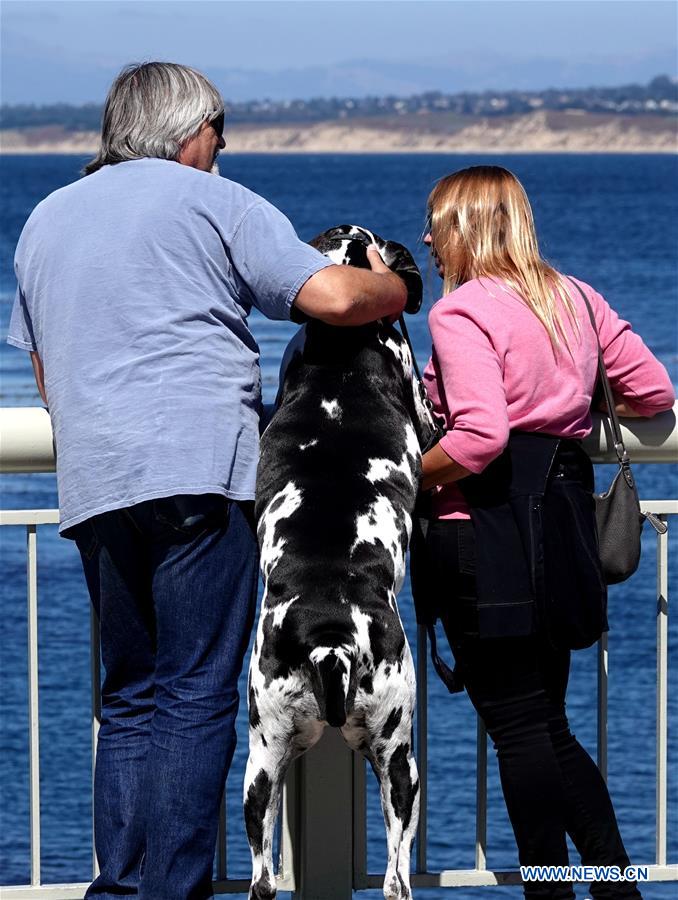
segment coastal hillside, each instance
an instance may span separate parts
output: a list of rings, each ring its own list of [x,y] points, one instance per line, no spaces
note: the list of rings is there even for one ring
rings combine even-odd
[[[382,153],[394,152],[485,153],[530,152],[551,153],[675,153],[678,149],[678,131],[676,118],[658,115],[626,115],[567,111],[539,110],[531,113],[502,116],[482,116],[426,117],[415,114],[393,117],[373,117],[293,123],[227,123],[225,134],[228,152],[257,153]],[[0,152],[7,154],[72,154],[85,155],[96,152],[99,132],[92,130],[68,130],[63,124],[0,129]]]
[[[232,152],[267,153],[343,152],[347,153],[422,152],[473,152],[484,153],[527,152],[674,153],[678,148],[678,82],[667,76],[657,76],[647,84],[571,90],[461,92],[453,95],[431,92],[405,97],[335,97],[288,101],[256,100],[227,104],[226,144]],[[0,150],[5,153],[24,154],[60,153],[89,154],[96,150],[102,106],[57,104],[49,106],[3,105],[0,111]]]

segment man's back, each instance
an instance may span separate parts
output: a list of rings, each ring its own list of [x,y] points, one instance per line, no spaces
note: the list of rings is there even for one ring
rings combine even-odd
[[[328,262],[298,241],[286,219],[258,196],[230,181],[166,160],[145,158],[107,167],[49,196],[33,213],[23,232],[16,254],[17,277],[27,315],[15,314],[9,331],[12,344],[38,351],[45,367],[45,385],[57,448],[62,530],[100,511],[125,507],[149,498],[184,493],[220,493],[233,499],[252,499],[256,466],[260,393],[257,345],[245,321],[253,303],[271,318],[286,319],[300,284]]]

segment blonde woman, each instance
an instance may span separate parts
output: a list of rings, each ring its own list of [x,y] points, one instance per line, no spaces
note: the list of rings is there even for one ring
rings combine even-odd
[[[432,401],[447,423],[447,434],[423,458],[423,489],[433,491],[433,515],[427,537],[430,582],[436,587],[435,616],[441,616],[454,656],[456,688],[465,687],[496,747],[504,796],[518,846],[521,865],[568,865],[567,833],[586,863],[624,867],[629,863],[607,789],[595,764],[570,732],[565,710],[570,647],[592,643],[606,627],[604,585],[597,560],[590,463],[579,445],[591,428],[590,410],[597,371],[597,341],[580,290],[586,295],[594,313],[608,375],[622,416],[651,416],[672,406],[675,396],[667,373],[642,342],[590,286],[564,278],[540,257],[529,201],[518,179],[502,167],[478,166],[444,177],[431,192],[426,238],[444,282],[444,294],[428,315],[434,351],[424,376]],[[534,578],[545,575],[527,550],[531,499],[544,496],[541,521],[544,554],[551,557],[540,604]],[[570,882],[524,882],[526,898],[575,898]],[[640,898],[635,882],[596,882],[590,887],[593,898]]]

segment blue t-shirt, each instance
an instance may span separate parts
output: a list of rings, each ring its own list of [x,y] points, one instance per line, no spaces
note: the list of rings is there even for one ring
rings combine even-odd
[[[218,493],[234,499],[254,498],[260,404],[259,349],[246,323],[252,304],[271,319],[289,319],[291,305],[304,281],[331,262],[298,238],[288,220],[268,202],[236,183],[171,161],[147,158],[106,167],[48,196],[33,212],[23,230],[14,259],[18,287],[7,342],[22,349],[38,351],[44,366],[46,392],[56,445],[61,531],[98,513],[173,494]]]

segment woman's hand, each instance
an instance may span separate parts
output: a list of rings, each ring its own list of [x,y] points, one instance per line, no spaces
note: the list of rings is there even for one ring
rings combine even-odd
[[[618,416],[625,418],[639,418],[643,416],[633,409],[623,400],[615,400],[615,410]],[[599,410],[607,414],[608,410],[607,403],[603,399],[599,405]]]
[[[420,488],[425,491],[437,486],[452,483],[473,473],[454,460],[441,448],[439,443],[422,456],[422,476],[420,484]]]

